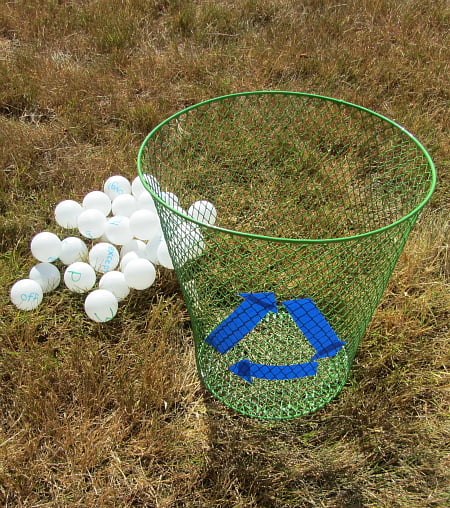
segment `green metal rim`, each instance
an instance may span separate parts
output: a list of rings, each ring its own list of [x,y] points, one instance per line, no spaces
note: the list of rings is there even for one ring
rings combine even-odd
[[[203,101],[182,110],[172,115],[155,127],[145,138],[138,152],[137,167],[140,178],[145,188],[151,193],[152,197],[173,213],[180,216],[184,219],[218,233],[223,233],[272,242],[314,244],[329,243],[349,241],[374,235],[392,228],[418,214],[432,196],[436,185],[436,170],[433,161],[424,146],[405,128],[392,120],[367,108],[342,100],[324,96],[302,92],[262,90],[262,91],[241,92],[222,96]],[[427,160],[432,174],[431,184],[427,194],[421,203],[401,218],[381,228],[360,234],[346,237],[309,239],[274,237],[244,232],[210,225],[194,219],[173,208],[153,192],[145,180],[141,162],[145,148],[150,139],[165,125],[174,119],[189,111],[210,103],[240,96],[257,95],[270,95],[288,95],[315,98],[358,109],[381,119],[394,126],[413,141],[422,152]]]

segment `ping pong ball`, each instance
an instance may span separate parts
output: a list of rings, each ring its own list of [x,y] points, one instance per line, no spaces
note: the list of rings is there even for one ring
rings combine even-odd
[[[145,189],[144,190],[137,198],[137,203],[138,209],[147,209],[156,213],[156,208],[155,203],[151,194]]]
[[[129,194],[118,195],[113,201],[112,204],[112,212],[114,215],[127,216],[127,217],[131,216],[133,212],[137,211],[137,203],[136,199],[133,195]]]
[[[154,192],[159,193],[160,191],[160,186],[158,180],[153,175],[147,174],[143,174],[143,178],[147,184]]]
[[[208,224],[212,225],[216,222],[217,216],[217,211],[213,204],[208,201],[204,200],[194,202],[188,209],[188,214],[195,220]]]
[[[111,210],[111,200],[109,196],[105,193],[100,191],[92,191],[85,195],[82,203],[85,209],[94,209],[98,210],[105,216],[107,216]]]
[[[40,263],[31,268],[29,275],[29,279],[36,281],[41,287],[43,292],[45,293],[53,291],[60,283],[61,279],[61,275],[59,269],[54,265],[45,261],[44,263]]]
[[[105,225],[106,221],[105,217],[103,213],[96,209],[89,209],[82,211],[78,218],[78,229],[81,234],[85,237],[89,239],[93,239],[98,238],[102,236],[105,230]]]
[[[10,296],[12,303],[21,310],[33,310],[42,302],[43,296],[43,290],[39,283],[34,280],[28,279],[22,279],[17,282],[11,287]]]
[[[133,239],[133,235],[130,229],[130,221],[128,217],[122,216],[114,216],[107,220],[105,227],[105,234],[107,239],[112,243],[116,245],[123,245],[129,242]]]
[[[119,253],[115,246],[109,243],[104,242],[100,242],[92,247],[89,253],[89,264],[93,267],[96,272],[105,273],[115,269],[119,263]]]
[[[139,254],[134,251],[130,251],[124,255],[120,262],[120,270],[123,272],[127,264],[131,261],[140,258]]]
[[[112,319],[116,315],[118,308],[118,300],[111,291],[104,289],[98,289],[91,292],[86,298],[84,304],[85,312],[91,320],[98,322],[106,322]]]
[[[179,200],[178,199],[178,195],[177,197],[174,193],[165,191],[167,192],[161,192],[161,199],[163,199],[169,206],[174,207],[174,205],[178,205]]]
[[[129,252],[133,251],[137,253],[140,257],[145,257],[145,253],[146,245],[142,240],[134,239],[122,246],[120,252],[120,257],[123,258],[123,256]]]
[[[160,264],[166,268],[171,269],[175,268],[174,267],[173,262],[170,255],[168,249],[167,244],[165,241],[161,241],[159,245],[157,251],[157,257]]]
[[[139,175],[133,180],[133,181],[131,185],[131,191],[133,195],[137,198],[142,192],[146,191],[146,190],[143,184]]]
[[[88,249],[84,241],[77,237],[67,237],[62,240],[62,247],[61,252],[59,258],[61,262],[65,265],[69,265],[75,262],[79,261],[83,261],[87,259]]]
[[[151,238],[155,230],[160,229],[160,224],[158,216],[156,213],[145,209],[141,209],[133,213],[130,218],[130,229],[133,235],[137,238],[141,240],[147,240]]]
[[[57,204],[54,211],[55,219],[58,224],[62,227],[66,229],[71,229],[77,227],[77,220],[79,215],[83,209],[81,205],[77,202],[73,200],[64,200]]]
[[[154,264],[161,264],[159,261],[157,252],[160,245],[164,240],[164,236],[161,230],[157,230],[154,234],[148,241],[145,247],[145,252],[144,257],[150,260]]]
[[[125,277],[123,273],[119,271],[111,271],[106,273],[101,277],[98,285],[100,289],[104,289],[109,291],[114,294],[118,301],[121,301],[129,295],[130,289],[126,282]]]
[[[179,225],[185,222],[185,220],[177,214],[164,210],[164,218],[167,231],[169,236],[172,236]],[[171,208],[180,214],[184,215],[188,215],[186,211],[182,207],[175,203]]]
[[[107,179],[104,184],[104,191],[110,198],[112,200],[119,195],[126,194],[131,194],[131,185],[128,179],[120,175],[114,175]]]
[[[138,258],[139,259],[132,260],[127,263],[123,271],[125,280],[129,287],[139,290],[144,290],[151,286],[155,280],[156,276],[156,271],[152,263],[146,259]]]
[[[183,264],[188,261],[199,257],[202,253],[205,247],[203,236],[199,227],[193,224],[181,224],[176,230],[174,237],[178,240],[178,251],[180,259],[180,263]]]
[[[67,267],[64,274],[64,280],[65,284],[69,290],[78,293],[83,293],[90,290],[94,285],[96,281],[96,275],[92,266],[84,262],[75,262]]]
[[[31,241],[31,246],[30,246],[32,254],[36,259],[42,262],[51,262],[55,261],[59,257],[61,250],[61,241],[54,233],[48,232],[41,232],[34,236]]]

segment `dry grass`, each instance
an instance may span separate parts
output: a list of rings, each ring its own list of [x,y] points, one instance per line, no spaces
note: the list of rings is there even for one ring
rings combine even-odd
[[[10,507],[182,507],[445,507],[450,502],[448,337],[449,307],[448,206],[450,195],[448,128],[449,10],[446,0],[350,0],[344,3],[325,0],[265,0],[215,1],[171,0],[17,1],[0,4],[0,302],[0,505]],[[83,318],[82,299],[59,289],[34,313],[20,313],[9,303],[8,290],[14,281],[25,276],[33,263],[27,246],[34,232],[53,227],[52,209],[61,198],[79,198],[100,185],[106,176],[119,172],[134,177],[137,149],[149,129],[181,107],[221,94],[254,89],[280,89],[313,92],[345,99],[379,111],[406,126],[426,145],[437,164],[440,185],[408,243],[383,300],[360,347],[349,382],[337,400],[311,416],[284,423],[257,422],[229,412],[205,393],[196,376],[189,323],[174,274],[161,272],[158,284],[145,293],[133,295],[121,309],[120,317],[104,327]]]

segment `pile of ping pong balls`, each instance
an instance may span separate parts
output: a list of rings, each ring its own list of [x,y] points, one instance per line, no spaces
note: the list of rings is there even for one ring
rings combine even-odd
[[[43,301],[43,295],[56,289],[61,284],[61,271],[55,263],[64,266],[63,281],[68,290],[77,293],[88,293],[84,303],[85,312],[90,319],[97,322],[107,322],[116,315],[119,303],[129,295],[131,289],[144,290],[150,287],[156,279],[156,264],[172,270],[173,265],[152,196],[144,187],[138,175],[131,184],[125,176],[115,175],[104,181],[103,191],[93,191],[84,196],[82,203],[69,199],[60,202],[54,209],[56,223],[63,229],[77,229],[82,238],[75,236],[69,236],[61,240],[55,233],[47,231],[36,234],[30,244],[31,253],[40,262],[30,269],[28,278],[15,282],[10,291],[11,300],[20,310],[33,310]],[[200,222],[213,225],[218,217],[213,204],[205,200],[197,201],[191,205],[187,212],[180,207],[177,196],[169,191],[161,191],[158,183],[153,175],[145,175],[146,179],[158,190],[158,194],[170,206]],[[175,233],[180,250],[180,263],[199,257],[206,246],[200,229],[194,222],[180,225]],[[98,275],[98,289],[93,289],[97,282]]]

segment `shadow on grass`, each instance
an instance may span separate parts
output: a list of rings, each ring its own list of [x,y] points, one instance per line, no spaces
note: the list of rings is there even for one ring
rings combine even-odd
[[[338,413],[336,403],[331,403],[325,408],[311,415],[281,422],[257,420],[238,415],[214,400],[205,389],[203,396],[207,407],[209,430],[209,454],[202,485],[209,494],[210,498],[216,500],[214,506],[299,507],[331,506],[335,507],[358,508],[365,506],[362,491],[363,486],[357,470],[362,464],[355,460],[356,455],[351,442],[345,444],[344,436],[350,432],[351,419]]]

